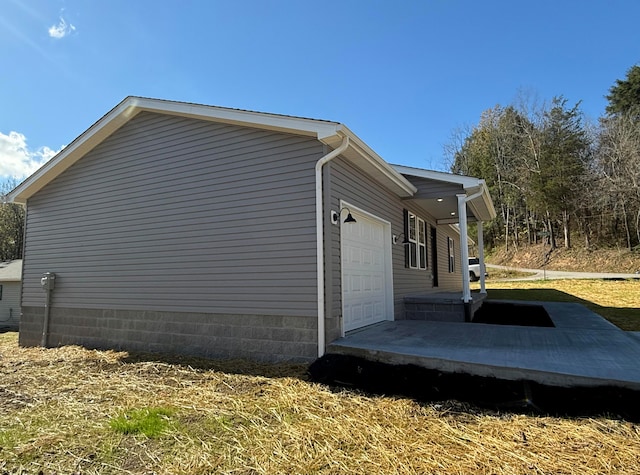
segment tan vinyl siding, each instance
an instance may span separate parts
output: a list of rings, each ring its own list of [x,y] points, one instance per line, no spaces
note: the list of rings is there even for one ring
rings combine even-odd
[[[462,286],[460,255],[460,235],[449,225],[444,224],[437,227],[438,274],[438,287],[434,290],[438,291],[461,290]],[[460,193],[464,193],[463,185],[435,181],[420,177],[412,176],[408,176],[411,182],[417,189],[416,198],[434,198],[454,195]],[[447,238],[449,237],[453,238],[455,245],[455,272],[449,273]],[[428,242],[429,249],[428,255],[430,262],[432,258],[431,247],[434,243]],[[429,225],[433,226],[435,222],[431,221]],[[428,266],[432,266],[431,261]]]
[[[437,230],[438,248],[438,264],[439,288],[442,290],[449,290],[453,289],[458,290],[462,290],[461,264],[460,259],[460,235],[448,225],[440,225]],[[454,240],[454,251],[455,267],[453,273],[449,272],[448,257],[448,245],[447,240],[448,236]]]
[[[164,311],[313,316],[317,310],[315,265],[314,164],[324,151],[320,142],[310,138],[160,114],[140,113],[28,201],[23,300],[24,306],[39,306],[44,303],[38,277],[47,270],[58,274],[52,305],[70,308],[142,309]]]

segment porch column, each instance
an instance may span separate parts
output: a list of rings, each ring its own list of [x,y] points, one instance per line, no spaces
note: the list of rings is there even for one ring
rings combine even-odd
[[[468,246],[467,219],[466,204],[467,198],[467,194],[457,194],[458,204],[458,214],[461,240],[460,247],[463,290],[462,300],[466,303],[471,302],[469,267]]]
[[[484,254],[483,231],[483,222],[479,220],[477,224],[478,228],[478,249],[479,255],[478,255],[480,267],[480,294],[486,294],[485,279],[485,269]]]

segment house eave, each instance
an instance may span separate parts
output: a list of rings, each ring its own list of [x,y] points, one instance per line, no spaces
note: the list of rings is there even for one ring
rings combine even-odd
[[[380,157],[343,124],[336,122],[205,105],[139,97],[129,96],[96,122],[77,138],[7,195],[9,201],[25,205],[27,200],[130,120],[141,112],[152,112],[243,126],[247,126],[281,132],[313,137],[325,144],[334,147],[347,135],[350,140],[350,146],[346,154],[357,162],[363,168],[401,197],[412,196],[416,191],[415,187],[391,166]]]
[[[9,261],[9,264],[4,263],[0,263],[0,283],[15,282],[21,282],[22,278],[22,260]]]
[[[54,179],[74,164],[83,156],[136,115],[139,111],[125,100],[115,107],[51,159],[42,166],[7,195],[7,200],[20,204],[26,204],[27,200]]]
[[[139,111],[143,111],[168,114],[185,117],[243,126],[248,126],[281,132],[312,136],[319,138],[334,135],[342,128],[342,124],[335,122],[268,113],[206,105],[137,97],[130,97],[124,100],[129,101]]]
[[[331,137],[326,137],[320,140],[327,145],[332,146],[340,139],[345,136],[349,137],[349,147],[343,154],[346,158],[350,159],[353,163],[367,172],[375,179],[383,184],[401,198],[410,198],[417,192],[417,188],[391,165],[381,157],[347,127],[342,125],[340,132],[337,136]]]
[[[13,202],[23,204],[46,185],[74,164],[87,153],[139,113],[145,111],[231,124],[249,126],[288,133],[324,138],[337,135],[342,127],[340,123],[273,114],[178,102],[130,96],[126,98],[96,122],[77,138],[7,195],[8,199]]]

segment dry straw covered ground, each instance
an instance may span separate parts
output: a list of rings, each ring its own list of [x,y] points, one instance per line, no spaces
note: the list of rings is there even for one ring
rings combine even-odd
[[[454,402],[422,403],[399,397],[379,397],[324,386],[307,381],[304,367],[259,365],[236,361],[220,362],[190,359],[160,360],[111,351],[94,351],[76,347],[48,349],[18,347],[16,333],[0,334],[0,473],[120,473],[151,474],[260,473],[465,474],[569,474],[640,473],[640,427],[630,422],[608,418],[574,419],[491,412]],[[150,436],[133,424],[129,433],[113,422],[134,421],[141,413],[156,414],[160,430]]]

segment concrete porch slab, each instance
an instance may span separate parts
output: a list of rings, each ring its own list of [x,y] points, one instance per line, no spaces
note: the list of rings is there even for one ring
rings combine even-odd
[[[331,343],[327,349],[327,354],[349,355],[384,363],[400,365],[414,365],[447,373],[460,373],[509,380],[528,380],[551,386],[569,387],[582,386],[590,387],[613,386],[640,391],[640,342],[635,336],[621,330],[582,305],[571,303],[518,302],[533,305],[543,305],[556,327],[552,328],[407,320],[384,322],[352,333]]]

